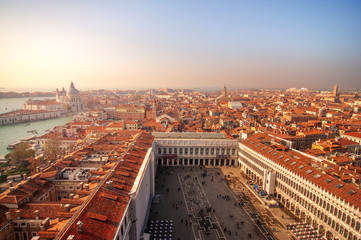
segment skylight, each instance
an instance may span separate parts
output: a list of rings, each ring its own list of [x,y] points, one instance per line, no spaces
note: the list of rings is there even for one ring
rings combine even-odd
[[[297,168],[301,169],[304,168],[304,165],[301,165]]]
[[[291,165],[294,165],[298,162],[292,162]]]
[[[282,155],[277,158],[279,159],[283,158],[283,155]]]
[[[343,184],[337,184],[335,187],[339,189],[343,187]]]
[[[317,179],[321,177],[321,175],[319,174],[315,174],[313,177]]]
[[[286,162],[290,160],[288,157],[287,159],[283,160]]]
[[[273,156],[277,155],[277,153],[276,151],[273,155]]]
[[[272,151],[273,150],[269,150],[268,153],[271,153]]]
[[[347,193],[352,196],[352,195],[356,194],[356,192],[352,190],[349,190]]]
[[[333,181],[329,179],[325,179],[324,182],[329,183]]]
[[[313,172],[312,170],[306,170],[306,173],[309,174]]]
[[[267,148],[264,147],[262,148],[261,149],[261,150],[265,150]]]
[[[256,147],[260,147],[260,144],[257,144]]]

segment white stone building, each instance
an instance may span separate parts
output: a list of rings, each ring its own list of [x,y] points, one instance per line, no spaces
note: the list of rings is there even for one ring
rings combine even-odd
[[[64,105],[64,109],[67,111],[77,112],[85,110],[85,106],[79,92],[75,87],[73,82],[71,82],[70,86],[68,91],[67,91],[63,88],[62,92],[57,89],[56,90],[56,98],[57,102],[61,103]]]

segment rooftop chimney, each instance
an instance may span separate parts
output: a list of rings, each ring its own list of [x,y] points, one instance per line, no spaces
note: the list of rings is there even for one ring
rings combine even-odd
[[[74,199],[74,194],[70,194],[69,197],[70,199]]]
[[[67,239],[68,240],[73,240],[75,236],[76,235],[69,235]]]
[[[18,220],[21,219],[21,214],[20,210],[16,210],[16,215]]]
[[[6,219],[9,221],[11,221],[11,217],[10,212],[6,212]]]
[[[48,228],[50,219],[48,216],[41,224],[41,229],[44,230]]]
[[[112,189],[112,185],[113,181],[108,181],[106,182],[106,186],[108,189]]]
[[[85,190],[88,191],[89,191],[89,184],[85,184]]]
[[[39,220],[40,216],[39,218],[39,210],[35,210],[34,213],[35,215],[35,219],[38,220]]]
[[[64,204],[65,205],[62,205],[64,213],[65,212],[69,212],[70,210],[70,204]]]
[[[80,233],[84,232],[83,231],[83,222],[82,221],[78,221],[77,224],[77,231]]]

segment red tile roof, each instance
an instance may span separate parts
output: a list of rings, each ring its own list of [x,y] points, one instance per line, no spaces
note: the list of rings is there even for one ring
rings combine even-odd
[[[76,213],[66,227],[61,232],[58,239],[66,239],[70,235],[75,235],[74,240],[82,239],[86,240],[99,239],[113,239],[116,230],[129,201],[129,193],[137,176],[139,169],[150,146],[152,145],[154,137],[147,133],[142,132],[138,134],[132,144],[137,147],[129,147],[128,150],[129,155],[124,154],[124,161],[117,160],[112,168],[113,172],[108,172],[104,177],[100,185],[97,186],[81,207],[78,213]],[[83,232],[78,234],[77,226],[78,221],[83,221]],[[111,189],[105,184],[110,181],[113,181]]]
[[[291,150],[285,152],[281,151],[277,151],[262,142],[263,139],[269,137],[264,134],[256,134],[245,140],[241,142],[243,144],[286,168],[298,175],[306,179],[325,190],[329,192],[333,195],[356,207],[361,209],[361,191],[356,187],[350,184],[342,182],[342,181],[331,176],[323,173],[323,172],[311,166],[312,160],[308,158],[301,154],[295,151]],[[342,187],[340,189],[336,186],[341,183]],[[314,177],[317,174],[321,175],[318,178]],[[325,182],[326,179],[330,179],[330,182]],[[354,192],[354,194],[349,194],[350,191]],[[308,170],[312,171],[309,173],[305,172]],[[302,168],[298,168],[302,165],[305,166]],[[288,162],[284,160],[289,159]]]

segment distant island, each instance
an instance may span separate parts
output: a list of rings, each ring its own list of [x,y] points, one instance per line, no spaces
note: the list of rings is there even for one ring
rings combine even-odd
[[[9,92],[0,92],[0,99],[3,98],[15,98],[32,97],[50,97],[54,96],[55,98],[55,93],[53,92],[22,92],[20,93],[11,91]]]

